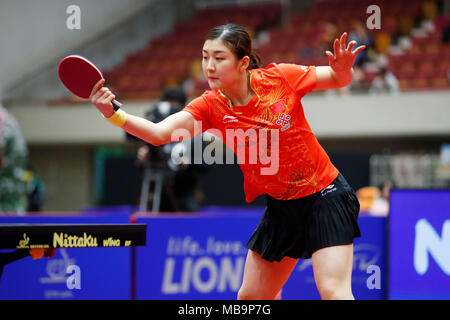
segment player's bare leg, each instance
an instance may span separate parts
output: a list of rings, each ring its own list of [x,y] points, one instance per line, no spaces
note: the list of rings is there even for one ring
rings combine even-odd
[[[277,298],[280,291],[290,275],[298,261],[297,259],[286,257],[279,262],[270,262],[264,259],[257,253],[249,249],[244,271],[243,282],[237,297],[240,300],[272,300]]]
[[[312,254],[312,259],[315,281],[318,290],[322,299],[327,300],[354,300],[351,287],[351,279],[353,263],[353,244],[336,246],[321,249]]]

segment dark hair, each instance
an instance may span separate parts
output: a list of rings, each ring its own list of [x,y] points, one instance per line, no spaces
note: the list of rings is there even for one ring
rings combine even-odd
[[[234,53],[239,60],[246,56],[250,57],[250,62],[247,69],[256,69],[261,67],[261,60],[259,56],[252,51],[252,44],[251,39],[247,31],[242,27],[238,25],[234,24],[227,24],[214,27],[207,36],[206,40],[213,40],[219,38],[223,41],[226,46]]]
[[[175,101],[184,106],[186,103],[187,98],[185,93],[181,88],[177,87],[169,87],[165,89],[164,90],[161,96],[161,101]]]

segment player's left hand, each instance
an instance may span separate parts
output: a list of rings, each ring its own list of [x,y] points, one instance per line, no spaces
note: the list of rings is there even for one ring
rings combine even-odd
[[[348,44],[347,49],[345,45],[347,37],[347,33],[346,32],[342,34],[341,39],[335,39],[334,44],[334,54],[327,50],[326,53],[329,59],[329,64],[332,69],[337,72],[347,71],[351,69],[358,53],[365,49],[367,47],[364,45],[360,46],[353,51],[352,50],[357,43],[356,41],[352,41]]]

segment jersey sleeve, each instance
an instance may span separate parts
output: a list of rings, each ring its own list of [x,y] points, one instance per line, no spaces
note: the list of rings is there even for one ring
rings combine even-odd
[[[207,100],[203,95],[193,100],[185,107],[181,110],[191,113],[194,118],[198,121],[201,122],[202,128],[202,132],[206,131],[212,127],[209,118],[210,113],[209,109],[209,105]]]
[[[278,64],[278,68],[279,68],[290,85],[297,93],[301,98],[307,93],[313,90],[316,85],[316,66],[305,66],[293,64]]]

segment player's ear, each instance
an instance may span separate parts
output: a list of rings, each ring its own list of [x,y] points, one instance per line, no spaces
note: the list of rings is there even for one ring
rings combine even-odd
[[[244,56],[240,61],[239,64],[240,62],[239,68],[242,72],[243,71],[247,70],[248,67],[250,62],[250,58],[248,56]]]

